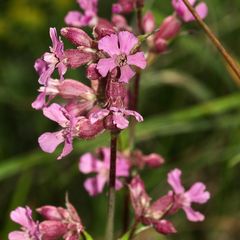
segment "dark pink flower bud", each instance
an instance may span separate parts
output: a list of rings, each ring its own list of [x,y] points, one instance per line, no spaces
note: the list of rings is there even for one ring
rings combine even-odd
[[[87,33],[86,33],[82,30],[78,28],[70,27],[66,27],[61,29],[61,34],[66,38],[72,43],[77,46],[82,46],[90,48],[92,46],[93,40],[89,37]]]
[[[83,118],[84,119],[80,120],[78,136],[81,138],[85,139],[89,139],[93,138],[104,131],[103,121],[98,121],[92,124],[89,119]]]
[[[145,33],[149,33],[153,31],[155,28],[155,21],[153,13],[150,11],[148,11],[143,18],[142,23],[142,27]]]
[[[81,98],[86,99],[84,100],[94,101],[96,97],[92,89],[86,85],[80,82],[73,80],[69,79],[65,79],[67,80],[62,81],[58,88],[59,89],[59,93],[62,97],[67,99],[67,98],[71,99],[75,97],[78,98],[78,97]]]
[[[45,219],[50,220],[62,220],[63,216],[62,217],[61,211],[58,210],[61,208],[57,207],[47,205],[37,209],[36,211],[44,217]],[[65,211],[67,210],[61,209]]]
[[[163,220],[157,221],[154,223],[154,227],[156,230],[158,232],[166,235],[175,233],[177,232],[174,226],[171,222],[164,219]]]
[[[146,165],[153,168],[159,167],[163,165],[165,161],[163,157],[158,154],[154,153],[152,153],[152,154],[144,156],[143,155],[143,160]]]
[[[88,63],[93,60],[94,60],[94,54],[93,52],[89,52],[76,49],[69,49],[64,52],[65,58],[64,60],[67,66],[71,68],[77,68],[83,65]]]
[[[113,101],[114,101],[119,98],[124,99],[127,95],[128,92],[126,86],[127,84],[119,82],[112,82],[112,80],[109,84],[109,86],[107,90],[107,97]]]
[[[66,224],[62,223],[63,222],[57,221],[48,220],[46,221],[41,222],[39,226],[41,234],[42,234],[42,239],[45,240],[53,240],[58,239],[64,235],[67,231],[67,227]]]
[[[104,19],[99,19],[99,20],[93,31],[93,34],[98,40],[108,35],[115,34],[116,32],[113,25],[108,21]]]
[[[97,69],[97,64],[94,63],[90,64],[87,68],[87,78],[91,80],[98,80],[102,78]]]
[[[165,39],[159,38],[155,39],[154,42],[155,49],[158,53],[162,53],[166,51],[168,47],[168,43]]]
[[[65,108],[69,113],[70,114],[76,117],[79,116],[87,114],[85,113],[92,109],[94,105],[94,101],[90,101],[74,100],[75,101],[70,101],[65,107]]]
[[[123,16],[118,14],[114,14],[112,17],[112,22],[114,25],[118,30],[119,31],[124,31],[124,30],[128,31],[132,31],[132,29],[128,24],[126,18]]]
[[[159,31],[155,34],[155,38],[156,40],[160,38],[163,39],[168,40],[173,38],[177,36],[179,33],[181,29],[181,24],[180,20],[177,17],[172,15],[173,16],[169,16],[166,18],[164,20],[160,27]]]

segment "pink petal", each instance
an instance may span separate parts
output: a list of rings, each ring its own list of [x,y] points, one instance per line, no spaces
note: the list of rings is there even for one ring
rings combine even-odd
[[[121,53],[126,53],[124,54],[129,55],[132,49],[136,46],[138,42],[138,38],[134,36],[134,34],[127,31],[121,31],[118,35],[120,47]]]
[[[70,135],[69,137],[65,138],[65,142],[64,147],[61,153],[58,157],[57,160],[59,160],[68,155],[73,149],[72,140]]]
[[[109,36],[107,36],[99,40],[98,46],[99,50],[102,50],[107,53],[112,57],[115,55],[119,55],[120,53],[120,51],[118,45],[118,36],[116,34],[112,34]]]
[[[52,40],[53,48],[55,51],[57,49],[58,45],[59,42],[57,33],[56,28],[50,28],[49,32],[51,40]]]
[[[109,110],[105,109],[101,109],[101,110],[94,112],[90,114],[89,119],[92,125],[93,124],[97,122],[97,121],[101,120],[107,116],[109,115]]]
[[[93,172],[97,172],[101,169],[102,165],[102,162],[97,160],[94,156],[94,155],[90,153],[85,153],[87,154],[82,155],[79,162],[79,170],[83,173],[87,174]]]
[[[29,238],[27,237],[29,237],[27,233],[22,231],[12,231],[14,232],[10,232],[8,236],[8,239],[11,240],[25,240]]]
[[[168,182],[172,187],[175,193],[177,194],[184,193],[184,188],[181,183],[181,179],[180,179],[182,172],[181,174],[181,170],[177,169],[176,169],[172,170],[172,171],[168,173]]]
[[[119,82],[123,82],[128,83],[131,78],[135,75],[135,72],[127,65],[124,66],[120,68],[121,70],[121,75],[119,81]]]
[[[205,19],[208,14],[208,8],[206,3],[201,2],[201,3],[198,4],[195,9],[198,14],[201,18],[201,19]]]
[[[184,207],[183,209],[186,214],[188,220],[194,222],[203,221],[205,218],[205,216],[199,212],[198,211],[194,211],[191,207]]]
[[[83,20],[83,15],[78,11],[71,11],[66,15],[64,20],[66,24],[72,26],[77,27],[81,27],[85,25],[85,22]]]
[[[103,148],[100,148],[100,155],[103,156],[103,162],[106,169],[109,169],[110,167],[110,153],[111,155],[110,150],[110,148],[105,147],[101,147]]]
[[[194,202],[202,204],[207,202],[208,201],[210,197],[210,193],[206,191],[206,187],[203,183],[199,182],[192,185],[192,187],[185,193],[191,200],[191,202]]]
[[[128,56],[127,59],[127,63],[130,65],[134,65],[142,69],[144,69],[146,67],[147,63],[143,52],[137,52],[136,54]]]
[[[100,74],[104,77],[106,77],[108,73],[109,72],[110,72],[117,66],[115,62],[114,58],[106,58],[104,59],[100,59],[97,65],[97,69]]]
[[[123,187],[123,183],[120,181],[122,180],[116,179],[115,185],[115,189],[118,191],[119,190]]]
[[[143,118],[138,112],[130,110],[126,110],[125,109],[124,114],[128,116],[130,115],[135,117],[138,122],[142,122],[143,120]]]
[[[129,123],[129,122],[122,114],[122,113],[115,112],[114,114],[113,112],[113,123],[120,129],[124,129],[128,127]]]
[[[10,216],[11,220],[19,224],[28,229],[31,229],[32,227],[33,222],[32,217],[31,218],[32,213],[31,209],[29,207],[23,208],[24,207],[19,207],[12,211],[11,210]]]
[[[50,119],[58,123],[60,126],[65,127],[69,122],[69,121],[66,117],[66,110],[61,106],[59,104],[53,103],[48,107],[44,108],[43,111],[44,116],[45,116]]]
[[[129,176],[129,167],[130,169],[129,163],[127,159],[121,158],[118,156],[117,157],[117,161],[116,176],[120,176],[125,177]]]
[[[32,101],[32,106],[31,104],[32,108],[33,108],[37,110],[42,109],[45,105],[46,101],[45,103],[45,99],[46,95],[45,92],[41,92],[43,93],[40,93],[34,101],[33,103]]]
[[[59,144],[60,144],[64,141],[64,137],[63,136],[62,131],[52,133],[48,132],[41,135],[38,140],[40,146],[43,151],[49,153],[53,153]]]
[[[34,66],[34,67],[37,73],[40,75],[45,71],[46,71],[48,66],[47,65],[45,61],[42,59],[40,58],[36,60]]]
[[[39,84],[47,86],[48,81],[52,74],[53,74],[55,67],[55,65],[50,65],[52,66],[48,66],[48,68],[41,73],[39,80],[38,79]]]
[[[88,192],[90,196],[95,196],[103,191],[104,186],[107,180],[105,177],[98,175],[98,176],[90,178],[89,178],[84,182],[84,186],[87,191]]]

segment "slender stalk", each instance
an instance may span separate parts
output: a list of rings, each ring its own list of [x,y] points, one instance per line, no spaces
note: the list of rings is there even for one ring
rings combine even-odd
[[[225,60],[229,65],[231,68],[235,73],[240,80],[240,69],[235,61],[230,55],[218,39],[212,31],[208,26],[201,18],[196,11],[189,2],[188,0],[183,0],[184,3],[189,10],[195,18],[198,23],[200,26],[205,32],[212,42],[216,47],[219,51]]]
[[[105,239],[108,240],[113,240],[114,234],[114,225],[115,205],[115,194],[116,174],[116,167],[117,147],[117,143],[118,133],[114,132],[111,132],[111,141],[110,146],[111,150],[110,161],[109,183],[109,187],[108,204],[108,214],[106,230],[106,234]]]
[[[135,233],[137,226],[139,223],[136,219],[133,225],[130,230],[129,239],[130,240],[132,239]]]

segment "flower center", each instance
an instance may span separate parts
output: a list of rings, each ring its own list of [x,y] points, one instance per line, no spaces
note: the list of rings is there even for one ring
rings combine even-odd
[[[126,54],[122,53],[123,54],[118,55],[115,60],[116,65],[118,65],[119,67],[123,67],[121,66],[127,65],[127,58]]]

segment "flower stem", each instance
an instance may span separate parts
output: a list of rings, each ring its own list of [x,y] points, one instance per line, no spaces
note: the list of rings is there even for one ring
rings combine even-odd
[[[114,234],[114,225],[115,205],[115,193],[116,173],[116,168],[117,148],[117,143],[118,133],[114,132],[111,132],[111,140],[110,149],[111,147],[110,164],[109,182],[109,186],[108,205],[108,213],[106,230],[106,234],[105,239],[108,240],[113,240]]]
[[[203,21],[196,11],[189,2],[188,0],[183,0],[184,3],[189,10],[195,18],[198,23],[200,26],[205,32],[212,42],[216,47],[219,51],[225,60],[229,65],[231,68],[235,73],[239,79],[240,81],[240,70],[236,62],[235,61],[227,51],[215,35],[205,22]]]
[[[133,237],[135,233],[137,227],[139,223],[136,219],[132,227],[131,228],[129,235],[129,240],[131,240]]]

